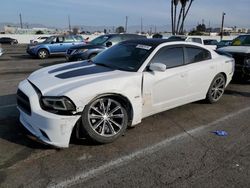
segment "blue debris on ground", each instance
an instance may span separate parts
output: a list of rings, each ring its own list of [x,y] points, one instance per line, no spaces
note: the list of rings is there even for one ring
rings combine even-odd
[[[225,131],[221,130],[218,130],[211,132],[215,134],[218,136],[228,136],[228,133]]]

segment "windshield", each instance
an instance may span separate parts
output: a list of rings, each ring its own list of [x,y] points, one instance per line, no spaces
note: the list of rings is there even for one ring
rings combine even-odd
[[[102,36],[98,37],[94,39],[91,41],[90,40],[90,44],[95,45],[102,45],[111,37],[105,36]]]
[[[238,37],[232,41],[232,46],[249,46],[250,44],[250,35],[243,35]]]
[[[143,63],[153,50],[153,47],[145,45],[130,43],[121,43],[110,48],[99,54],[95,57],[92,59],[93,63],[104,66],[119,70],[136,72],[140,68]]]

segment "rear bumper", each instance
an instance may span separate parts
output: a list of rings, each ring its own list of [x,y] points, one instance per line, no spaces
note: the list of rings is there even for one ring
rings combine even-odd
[[[68,147],[72,131],[75,125],[80,117],[79,115],[75,116],[65,116],[53,114],[43,110],[40,106],[39,99],[37,94],[33,88],[27,80],[24,81],[19,84],[19,89],[29,98],[30,102],[31,114],[29,115],[23,110],[19,106],[18,109],[20,112],[20,121],[25,128],[41,141],[47,144],[52,145],[58,147],[64,148]]]

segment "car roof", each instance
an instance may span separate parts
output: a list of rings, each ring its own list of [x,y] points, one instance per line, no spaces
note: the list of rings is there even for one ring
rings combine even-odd
[[[130,43],[136,43],[144,45],[148,45],[154,47],[154,48],[160,45],[161,44],[168,42],[174,42],[179,41],[181,40],[168,39],[164,39],[154,38],[152,39],[137,39],[129,40],[122,42],[123,44]]]

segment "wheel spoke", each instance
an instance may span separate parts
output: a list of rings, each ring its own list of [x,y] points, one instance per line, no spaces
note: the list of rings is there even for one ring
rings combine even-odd
[[[119,107],[121,106],[118,106],[112,110],[109,114],[109,115],[113,115],[113,113],[122,108]]]
[[[108,103],[106,108],[106,112],[104,113],[108,114],[111,104],[111,101],[112,100],[108,99]]]
[[[111,115],[108,117],[113,118],[123,118],[124,116],[124,114],[114,114],[116,115]]]
[[[104,121],[101,132],[101,135],[104,135],[105,133],[106,122]]]
[[[121,129],[121,125],[120,125],[111,119],[109,119],[109,121],[120,129]]]
[[[99,111],[96,107],[91,107],[91,109],[92,109],[101,115],[103,115],[103,113]]]
[[[116,134],[116,130],[115,132],[114,128],[109,120],[108,119],[107,124],[108,126],[112,134],[112,135]]]
[[[88,117],[91,119],[102,119],[104,117],[102,115],[92,114]]]
[[[106,111],[105,106],[102,98],[100,101],[100,109],[101,109],[103,114],[105,114]]]
[[[103,119],[101,120],[93,126],[94,131],[95,130],[105,121]]]

